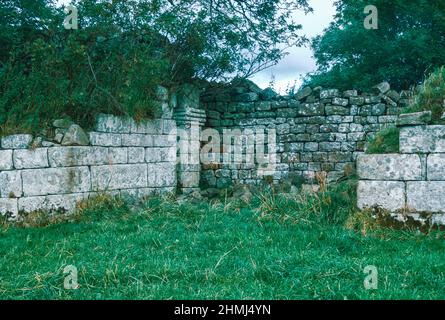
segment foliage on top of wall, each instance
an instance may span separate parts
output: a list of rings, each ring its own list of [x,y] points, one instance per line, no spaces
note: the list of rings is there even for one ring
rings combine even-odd
[[[300,45],[307,40],[298,33],[302,26],[293,22],[291,14],[296,10],[311,11],[306,0],[250,0],[244,1],[222,0],[217,1],[197,0],[72,0],[78,11],[78,30],[65,30],[62,24],[66,15],[61,8],[56,7],[53,0],[2,0],[0,4],[0,44],[2,48],[0,55],[0,126],[3,132],[14,131],[38,131],[53,119],[67,117],[87,128],[97,113],[129,114],[138,118],[153,117],[157,110],[153,103],[153,96],[156,85],[171,87],[197,79],[222,79],[235,76],[248,76],[275,63],[285,55],[285,51],[278,49],[279,44],[285,47]]]

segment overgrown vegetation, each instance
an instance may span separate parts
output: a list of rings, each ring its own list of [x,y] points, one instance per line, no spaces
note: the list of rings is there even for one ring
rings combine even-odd
[[[409,0],[376,0],[371,3],[366,0],[344,0],[335,2],[337,13],[334,20],[321,36],[315,38],[312,45],[318,68],[316,72],[308,77],[306,82],[313,86],[333,87],[345,90],[353,88],[366,91],[383,80],[389,81],[395,90],[408,89],[413,85],[420,84],[426,75],[436,68],[445,64],[445,1]],[[378,9],[378,30],[369,30],[364,27],[364,21],[367,15],[363,11],[370,3]]]
[[[442,116],[445,112],[445,67],[441,67],[431,74],[418,89],[418,93],[415,95],[413,104],[403,111],[407,113],[425,111],[432,111],[432,120],[434,124],[440,124],[444,123]]]
[[[174,88],[179,84],[200,80],[229,80],[235,77],[247,77],[279,61],[287,52],[281,48],[302,44],[307,40],[298,33],[301,26],[292,21],[292,13],[296,10],[311,11],[306,0],[249,0],[245,1],[223,0],[212,1],[202,0],[72,0],[78,10],[79,30],[65,30],[62,24],[66,15],[62,8],[56,7],[53,0],[2,0],[0,4],[0,91],[0,127],[3,132],[16,131],[38,131],[53,119],[67,117],[84,126],[91,124],[95,114],[102,112],[133,115],[137,118],[154,116],[159,108],[153,101],[156,84]]]
[[[219,201],[177,202],[170,198],[151,198],[134,207],[134,201],[116,200],[105,196],[81,205],[79,214],[62,223],[33,223],[30,216],[27,223],[16,226],[7,224],[0,231],[0,298],[7,299],[262,299],[443,299],[445,251],[444,233],[432,230],[427,234],[378,228],[371,224],[368,213],[354,214],[354,182],[348,181],[335,188],[331,188],[312,195],[288,195],[270,190],[256,196],[252,204],[235,201]],[[377,291],[363,288],[364,268],[369,265],[378,266],[379,282]],[[64,267],[71,264],[78,269],[79,290],[64,290]],[[345,223],[358,232],[345,229]]]
[[[427,77],[421,86],[419,86],[414,90],[415,94],[413,98],[413,103],[404,109],[401,113],[411,113],[425,111],[431,111],[432,115],[432,124],[444,124],[445,122],[442,118],[445,112],[445,67],[441,67],[436,70]],[[381,131],[372,139],[368,143],[367,153],[373,154],[376,153],[399,153],[399,136],[400,130],[397,128],[388,128]]]
[[[377,133],[375,137],[368,141],[367,152],[369,154],[376,154],[395,153],[399,153],[399,140],[400,132],[399,128],[395,127],[391,127],[383,130]]]

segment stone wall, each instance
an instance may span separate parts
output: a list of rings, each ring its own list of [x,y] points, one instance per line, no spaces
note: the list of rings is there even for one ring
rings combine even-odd
[[[0,213],[15,216],[20,212],[29,212],[39,210],[46,210],[50,211],[58,209],[72,211],[78,202],[89,197],[105,192],[115,195],[127,195],[142,196],[165,192],[174,192],[177,183],[176,174],[176,125],[174,120],[162,119],[137,123],[129,118],[102,115],[98,117],[95,131],[89,133],[89,146],[65,146],[47,142],[40,143],[46,147],[32,147],[33,137],[29,135],[15,135],[2,138],[0,152]]]
[[[261,90],[251,83],[228,89],[221,88],[210,90],[202,95],[201,102],[202,106],[207,112],[207,127],[216,129],[224,135],[224,130],[237,129],[276,131],[276,142],[265,146],[277,151],[276,164],[271,172],[260,172],[261,165],[248,163],[227,163],[223,161],[224,154],[228,152],[226,144],[212,164],[203,165],[202,184],[211,187],[224,187],[231,183],[258,184],[266,179],[277,183],[285,178],[289,181],[301,181],[314,182],[318,173],[323,173],[331,181],[337,180],[353,169],[355,160],[365,149],[366,141],[384,127],[394,126],[401,110],[409,101],[407,92],[398,93],[390,89],[389,84],[383,83],[375,87],[375,92],[371,94],[360,94],[354,90],[345,91],[304,88],[292,96],[279,96],[270,89]]]
[[[421,125],[419,126],[405,126],[401,128],[400,137],[400,154],[387,154],[365,155],[360,156],[357,161],[357,170],[360,179],[358,189],[358,205],[359,209],[380,208],[396,214],[401,218],[411,216],[416,219],[423,219],[430,217],[433,223],[445,225],[445,126],[435,125]]]

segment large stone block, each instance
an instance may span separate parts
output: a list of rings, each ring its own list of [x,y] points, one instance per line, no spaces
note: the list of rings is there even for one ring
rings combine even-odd
[[[430,212],[445,213],[445,181],[420,181],[416,182],[407,182],[407,203],[408,209],[412,212]]]
[[[113,115],[105,114],[99,114],[96,120],[96,131],[100,132],[117,133],[130,133],[132,125],[134,121],[130,118],[126,117],[118,117]]]
[[[176,160],[176,147],[170,147],[166,148],[147,148],[145,158],[147,163],[169,162],[175,162]]]
[[[75,211],[78,203],[88,198],[89,195],[86,193],[82,193],[78,194],[72,194],[54,195],[46,196],[28,197],[20,198],[18,201],[18,209],[20,213],[28,213],[38,211],[46,211],[50,212],[59,211],[63,211],[67,213],[71,213]]]
[[[432,154],[428,156],[427,161],[427,179],[430,180],[440,180],[445,181],[445,154]]]
[[[13,169],[13,151],[11,150],[0,150],[0,171],[3,170],[9,170]]]
[[[90,132],[89,137],[91,145],[96,146],[113,147],[117,147],[122,145],[122,138],[121,134],[106,133],[96,132]]]
[[[179,184],[184,188],[194,188],[199,187],[200,179],[200,173],[198,172],[181,172],[179,175]]]
[[[142,134],[123,134],[122,137],[122,144],[123,146],[136,147],[149,147],[153,146],[153,137],[152,135]]]
[[[363,209],[377,207],[393,212],[399,210],[403,210],[405,207],[405,182],[385,181],[359,181],[357,192],[357,196],[358,208]]]
[[[13,155],[14,167],[17,169],[25,169],[40,168],[44,168],[49,166],[48,159],[48,148],[39,148],[33,150],[23,149],[15,150]]]
[[[73,168],[56,168],[38,169],[22,170],[23,192],[25,196],[34,196],[58,194],[73,193],[82,193],[90,191],[91,182],[90,177],[90,173],[88,167],[77,167]]]
[[[18,210],[17,199],[1,199],[0,197],[0,214],[2,215],[9,216],[9,215],[13,218],[15,218],[18,214]]]
[[[5,149],[24,149],[28,148],[31,144],[33,139],[33,136],[28,134],[16,134],[18,135],[14,135],[6,136],[1,138],[1,147]]]
[[[93,191],[102,191],[124,189],[143,188],[147,187],[147,166],[144,164],[131,164],[127,165],[97,166],[91,167],[91,171],[92,187]]]
[[[420,157],[416,155],[388,154],[374,154],[372,155],[360,155],[357,160],[357,171],[360,179],[373,180],[422,180],[422,167]]]
[[[322,104],[318,103],[305,103],[300,106],[297,110],[297,115],[300,116],[320,116],[324,114],[324,107]]]
[[[142,147],[129,147],[128,150],[128,163],[132,164],[133,163],[144,163],[145,161],[145,151],[146,149]]]
[[[51,167],[69,167],[74,166],[93,165],[108,164],[108,148],[102,147],[92,147],[86,146],[82,147],[80,146],[78,147],[59,147],[49,148],[48,153],[49,163]]]
[[[3,198],[16,198],[22,196],[22,184],[21,175],[20,171],[5,171],[0,173],[0,196]]]
[[[176,168],[175,164],[169,163],[152,163],[148,164],[148,187],[168,187],[175,186],[177,182],[176,173]]]
[[[403,153],[440,153],[445,152],[445,126],[437,125],[431,126],[424,126],[406,127],[402,127],[400,133],[400,151]]]

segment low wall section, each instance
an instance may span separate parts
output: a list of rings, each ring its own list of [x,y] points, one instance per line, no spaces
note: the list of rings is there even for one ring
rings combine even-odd
[[[434,223],[445,224],[445,126],[435,125],[428,126],[410,126],[401,128],[400,139],[400,154],[387,154],[365,155],[359,156],[357,162],[357,170],[360,179],[358,189],[358,207],[363,209],[376,207],[404,215],[410,215],[419,219],[430,215]]]

